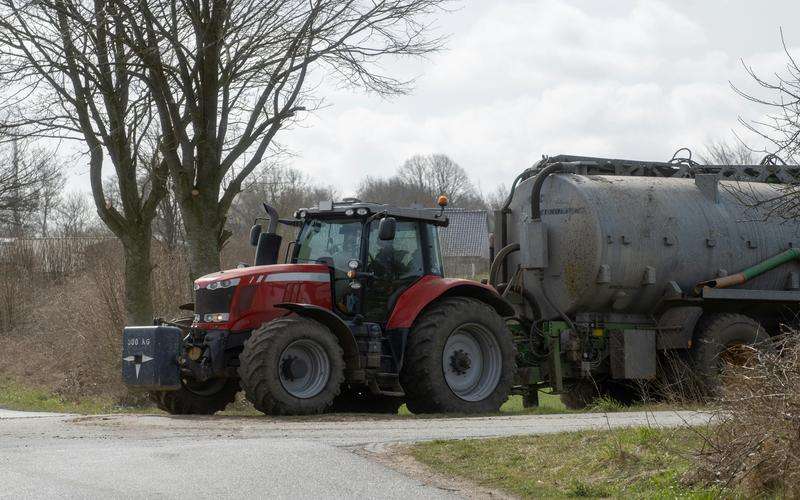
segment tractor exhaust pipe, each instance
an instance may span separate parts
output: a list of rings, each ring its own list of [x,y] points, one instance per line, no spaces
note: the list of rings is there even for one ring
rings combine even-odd
[[[251,231],[251,242],[255,243],[256,248],[254,262],[254,266],[269,265],[277,263],[282,242],[282,237],[277,234],[277,228],[279,221],[279,215],[276,209],[266,203],[262,204],[269,217],[269,221],[266,232],[261,232],[261,225],[254,225]]]

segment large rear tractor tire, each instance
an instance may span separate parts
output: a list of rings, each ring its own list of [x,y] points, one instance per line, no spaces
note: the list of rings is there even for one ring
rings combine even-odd
[[[339,392],[344,378],[344,366],[343,351],[334,335],[321,323],[301,317],[284,317],[272,321],[255,330],[245,344],[241,355],[239,372],[246,397],[257,410],[269,415],[300,415],[321,413],[328,409]]]
[[[744,366],[753,363],[759,351],[771,349],[771,338],[758,321],[746,315],[733,313],[720,313],[704,317],[698,328],[692,351],[692,357],[702,396],[710,397],[719,396],[725,384],[722,374],[726,365]]]
[[[226,408],[228,404],[234,402],[236,395],[240,388],[238,379],[217,379],[201,383],[184,381],[181,389],[176,391],[154,392],[149,393],[151,399],[159,409],[174,415],[211,415]]]
[[[422,314],[410,334],[404,364],[401,373],[401,383],[407,396],[408,409],[414,413],[484,413],[497,412],[502,404],[507,400],[516,370],[515,358],[516,354],[511,334],[504,321],[494,309],[482,302],[469,298],[455,297],[443,300]]]
[[[379,395],[374,395],[365,390],[351,389],[342,390],[342,393],[335,398],[332,404],[331,411],[345,413],[362,413],[379,414],[396,415],[404,402],[402,398]]]

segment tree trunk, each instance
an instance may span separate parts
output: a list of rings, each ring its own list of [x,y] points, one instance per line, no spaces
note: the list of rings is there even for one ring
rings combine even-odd
[[[138,325],[142,326],[152,324],[154,311],[152,289],[151,237],[151,229],[136,229],[122,239],[124,249],[125,271],[124,278],[126,319],[127,325]]]
[[[220,254],[221,248],[220,237],[224,221],[220,220],[217,214],[218,209],[216,200],[211,199],[205,200],[196,198],[189,203],[185,203],[181,205],[188,251],[190,271],[192,281],[200,277],[220,270]]]

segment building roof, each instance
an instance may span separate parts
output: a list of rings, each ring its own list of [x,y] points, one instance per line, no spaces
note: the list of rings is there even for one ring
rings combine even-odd
[[[448,257],[479,257],[489,259],[490,255],[489,246],[488,215],[486,210],[449,209],[444,210],[449,220],[449,226],[438,228],[443,256]]]

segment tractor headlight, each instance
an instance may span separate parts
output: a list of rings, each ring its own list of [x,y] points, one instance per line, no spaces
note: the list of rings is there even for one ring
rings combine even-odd
[[[351,208],[346,210],[345,213],[346,216],[353,216],[355,214],[355,210]]]
[[[359,216],[364,216],[368,214],[369,213],[369,209],[363,207],[357,209],[356,212]]]
[[[210,283],[207,287],[208,290],[224,289],[236,286],[240,283],[240,278],[233,278],[231,279],[226,279]]]
[[[223,323],[228,321],[230,317],[229,313],[211,313],[204,315],[204,322],[209,323]]]

